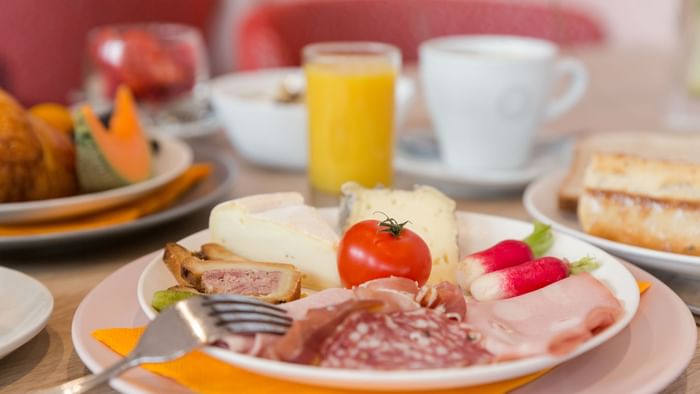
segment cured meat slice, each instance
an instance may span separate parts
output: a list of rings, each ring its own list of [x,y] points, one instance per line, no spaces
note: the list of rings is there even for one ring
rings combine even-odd
[[[536,291],[517,297],[501,300],[468,304],[469,311],[468,326],[481,334],[480,344],[495,356],[497,360],[505,360],[550,353],[556,355],[566,354],[591,337],[614,323],[622,311],[622,306],[607,287],[588,273],[582,273],[562,280]]]
[[[290,362],[307,364],[311,364],[315,362],[322,344],[345,319],[351,314],[360,311],[381,307],[381,302],[369,300],[349,300],[337,305],[333,305],[322,308],[312,309],[308,311],[304,319],[295,320],[289,330],[284,336],[274,343],[270,353],[270,357]]]
[[[364,283],[359,286],[361,288],[389,291],[393,291],[406,294],[412,297],[416,295],[419,291],[419,287],[416,281],[410,279],[399,277],[389,277],[385,278],[375,279]]]
[[[448,318],[454,318],[460,321],[465,321],[467,318],[467,304],[463,293],[460,287],[450,282],[443,281],[435,287],[438,297],[438,305],[440,308],[444,308],[444,312]]]
[[[320,365],[326,367],[360,369],[396,370],[458,367],[486,363],[491,360],[492,356],[471,339],[469,330],[460,323],[449,319],[444,314],[434,310],[422,308],[416,310],[387,313],[357,312],[349,316],[322,345],[320,357]]]

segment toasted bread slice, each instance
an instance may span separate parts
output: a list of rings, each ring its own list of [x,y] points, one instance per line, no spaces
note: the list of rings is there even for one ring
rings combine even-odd
[[[558,191],[558,203],[560,209],[568,211],[575,212],[579,196],[583,193],[584,185],[584,175],[587,167],[594,153],[609,153],[632,154],[644,158],[664,160],[679,160],[691,163],[700,163],[700,155],[696,152],[700,151],[700,137],[695,135],[655,132],[617,131],[592,134],[580,139],[576,144],[574,157],[569,170]]]
[[[620,242],[660,250],[693,255],[700,255],[700,165],[687,162],[643,158],[631,155],[598,153],[593,155],[584,177],[584,190],[578,204],[578,218],[583,229],[590,234]]]
[[[202,260],[198,255],[175,243],[168,243],[165,249],[164,262],[180,286],[189,287],[206,294],[239,294],[254,297],[267,302],[276,303],[291,301],[300,298],[301,280],[301,273],[291,264],[260,262],[245,260],[232,261],[218,260]],[[221,253],[222,251],[210,246],[204,249]]]

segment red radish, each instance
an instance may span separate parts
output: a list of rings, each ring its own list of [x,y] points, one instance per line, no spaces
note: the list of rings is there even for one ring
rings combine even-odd
[[[532,233],[522,241],[518,240],[504,240],[489,248],[470,255],[463,259],[459,264],[456,270],[456,283],[464,289],[469,289],[473,281],[484,274],[524,263],[542,255],[550,248],[553,242],[553,238],[550,226],[544,224],[536,221]]]
[[[508,298],[524,294],[541,288],[574,274],[591,271],[600,265],[591,257],[585,257],[573,263],[554,257],[543,257],[535,260],[486,274],[473,281],[470,288],[472,296],[478,301],[487,301]]]

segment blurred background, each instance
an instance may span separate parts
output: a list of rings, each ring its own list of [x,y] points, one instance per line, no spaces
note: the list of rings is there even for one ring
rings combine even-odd
[[[440,35],[466,33],[507,33],[548,38],[568,47],[595,46],[673,51],[681,42],[681,11],[685,5],[679,0],[620,0],[616,1],[594,0],[498,0],[253,0],[104,0],[100,1],[80,0],[0,0],[0,84],[26,105],[49,101],[66,103],[78,100],[82,81],[82,65],[86,33],[94,26],[132,22],[175,22],[195,26],[205,37],[213,76],[237,70],[300,64],[299,51],[302,46],[313,41],[359,39],[389,42],[401,48],[408,63],[415,60],[417,44],[424,39]]]

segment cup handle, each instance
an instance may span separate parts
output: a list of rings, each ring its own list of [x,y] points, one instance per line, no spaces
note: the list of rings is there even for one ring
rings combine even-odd
[[[554,72],[555,74],[554,82],[559,81],[568,74],[571,78],[569,89],[559,97],[550,102],[547,107],[545,113],[545,118],[549,120],[557,117],[567,111],[578,102],[585,92],[588,84],[588,74],[584,64],[573,58],[563,58],[556,63]]]

